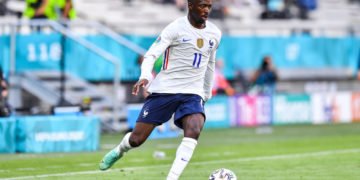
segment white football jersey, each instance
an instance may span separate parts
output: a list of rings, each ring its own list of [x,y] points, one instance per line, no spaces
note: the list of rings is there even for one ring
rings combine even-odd
[[[177,93],[196,94],[200,96],[205,100],[209,99],[211,96],[211,90],[213,82],[214,71],[215,65],[216,51],[221,39],[221,31],[212,23],[208,21],[206,23],[206,27],[202,29],[198,29],[192,26],[186,16],[178,19],[171,23],[164,29],[145,55],[143,63],[141,67],[141,74],[140,79],[147,78],[150,82],[147,90],[151,93]],[[164,58],[161,71],[152,81],[152,72],[153,66],[155,61],[162,53]]]

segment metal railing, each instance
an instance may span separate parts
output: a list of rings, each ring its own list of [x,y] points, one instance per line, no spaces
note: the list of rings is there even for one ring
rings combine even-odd
[[[95,21],[87,21],[79,19],[72,21],[62,21],[69,27],[77,27],[82,26],[89,27],[98,31],[98,32],[103,34],[109,37],[116,42],[121,45],[123,45],[129,49],[135,52],[139,55],[144,55],[146,52],[147,51],[143,48],[125,38],[114,31],[110,29],[110,28]]]
[[[113,64],[114,68],[113,91],[113,119],[116,120],[118,119],[118,115],[117,111],[119,106],[117,99],[118,98],[117,94],[120,83],[120,73],[121,60],[99,47],[92,43],[77,36],[69,30],[66,26],[70,25],[72,26],[77,25],[75,26],[85,25],[94,28],[101,33],[105,34],[118,43],[141,55],[145,54],[145,50],[111,30],[111,29],[98,23],[82,21],[77,23],[73,22],[61,22],[46,20],[31,20],[26,21],[16,20],[11,20],[7,21],[0,21],[0,28],[3,34],[7,26],[10,30],[10,61],[9,65],[10,75],[14,75],[16,72],[16,36],[20,27],[25,26],[32,28],[41,27],[49,27],[56,32],[60,33],[64,36],[73,40],[84,47],[100,56],[105,60]]]

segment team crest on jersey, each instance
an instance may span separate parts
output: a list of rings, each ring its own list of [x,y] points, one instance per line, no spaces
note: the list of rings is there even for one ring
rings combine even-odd
[[[202,38],[198,38],[197,41],[197,46],[198,48],[202,48],[204,44],[204,40]]]
[[[215,42],[214,40],[209,40],[209,47],[211,50],[214,46]]]

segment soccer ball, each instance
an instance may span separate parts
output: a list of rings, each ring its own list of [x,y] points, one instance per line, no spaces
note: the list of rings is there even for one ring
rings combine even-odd
[[[220,169],[218,169],[211,173],[210,177],[209,175],[209,180],[237,180],[237,178],[235,174],[235,173],[228,169],[222,168]]]

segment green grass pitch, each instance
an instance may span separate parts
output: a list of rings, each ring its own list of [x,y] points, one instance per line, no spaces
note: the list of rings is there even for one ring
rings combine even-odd
[[[271,179],[276,180],[299,179],[320,180],[325,179],[350,180],[360,179],[360,123],[353,124],[311,125],[300,125],[278,126],[272,127],[272,132],[258,133],[259,129],[255,128],[239,128],[208,130],[204,130],[201,136],[196,150],[190,162],[180,179],[189,180],[206,180],[212,171],[219,168],[226,168],[232,170],[240,180],[244,179]],[[149,140],[139,148],[132,150],[109,170],[104,172],[98,170],[98,163],[106,152],[121,140],[122,134],[110,134],[101,136],[101,150],[94,152],[72,153],[30,154],[0,154],[0,179],[67,179],[86,180],[97,179],[101,180],[122,179],[134,180],[165,179],[174,157],[175,151],[182,138]],[[155,151],[162,151],[166,153],[165,157],[160,159],[152,157]]]

